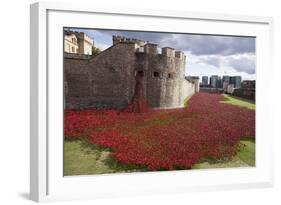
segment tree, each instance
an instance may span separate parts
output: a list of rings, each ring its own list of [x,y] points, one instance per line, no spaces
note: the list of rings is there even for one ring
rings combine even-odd
[[[94,56],[98,55],[101,51],[100,49],[94,46],[92,48],[92,55]]]

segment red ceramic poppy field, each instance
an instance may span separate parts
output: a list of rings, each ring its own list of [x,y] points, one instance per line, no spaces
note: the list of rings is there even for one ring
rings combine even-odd
[[[162,111],[158,110],[148,110],[144,113],[132,113],[127,110],[123,111],[111,110],[85,110],[81,111],[73,110],[66,110],[64,120],[64,134],[66,139],[77,139],[86,137],[87,142],[111,148],[113,158],[124,164],[131,165],[137,165],[152,170],[167,169],[171,170],[180,168],[189,169],[202,158],[210,157],[217,159],[229,159],[238,152],[240,145],[240,138],[247,136],[255,137],[255,111],[245,108],[222,103],[223,96],[218,94],[197,93],[188,101],[188,105],[186,108]]]

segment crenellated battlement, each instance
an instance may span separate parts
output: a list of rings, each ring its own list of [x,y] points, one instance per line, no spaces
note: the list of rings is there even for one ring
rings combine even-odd
[[[78,32],[76,31],[74,32],[77,37],[77,38],[84,39],[82,40],[89,42],[87,43],[93,44],[93,40],[87,35],[83,32]]]
[[[175,49],[171,47],[165,47],[161,48],[161,53],[158,52],[158,44],[147,42],[149,41],[145,41],[133,38],[128,38],[124,36],[116,36],[115,34],[112,38],[113,42],[113,45],[120,43],[135,43],[136,45],[136,52],[141,53],[152,55],[160,55],[172,58],[175,58],[184,59],[185,57],[184,53],[181,51],[175,51]]]
[[[145,42],[145,41],[133,38],[129,38],[122,36],[118,36],[114,35],[112,38],[113,42],[113,46],[114,45],[118,43],[134,43],[138,45],[139,46],[143,46],[148,42]]]
[[[175,57],[175,49],[170,47],[165,47],[163,48],[162,49],[162,55],[173,58]]]
[[[156,44],[148,43],[144,45],[144,53],[147,54],[157,55],[158,53],[158,45]]]
[[[177,58],[184,59],[185,57],[184,52],[180,51],[176,51],[175,54],[176,59]]]

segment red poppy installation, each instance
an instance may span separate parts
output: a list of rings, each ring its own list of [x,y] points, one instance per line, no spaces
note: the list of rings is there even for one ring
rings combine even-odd
[[[87,137],[87,142],[111,148],[112,150],[112,157],[125,164],[130,164],[144,166],[151,170],[184,168],[189,169],[202,158],[209,157],[220,159],[230,158],[235,155],[239,149],[239,142],[241,137],[250,136],[255,138],[255,111],[249,109],[222,103],[223,96],[218,94],[196,93],[188,102],[187,108],[169,110],[155,111],[147,109],[147,112],[129,112],[126,110],[122,112],[115,110],[65,110],[64,125],[64,132],[65,138],[74,138]],[[138,111],[143,109],[142,105],[137,105]],[[132,109],[136,109],[136,105],[132,105]]]

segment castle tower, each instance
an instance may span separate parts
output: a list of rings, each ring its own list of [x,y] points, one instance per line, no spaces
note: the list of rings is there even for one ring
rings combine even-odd
[[[162,55],[164,55],[168,57],[173,58],[175,57],[175,49],[173,48],[168,47],[164,47],[163,49],[162,47]]]
[[[113,46],[114,45],[118,43],[123,41],[124,37],[119,36],[115,36],[115,34],[112,38],[113,42]]]
[[[83,32],[75,32],[75,34],[78,40],[78,46],[79,52],[77,53],[84,55],[92,55],[92,48],[94,45],[94,41],[88,36]]]
[[[181,51],[176,51],[175,54],[176,59],[177,58],[184,59],[185,57],[184,53]]]
[[[149,54],[153,54],[151,55],[155,54],[158,54],[158,49],[157,51],[158,45],[156,44],[148,43],[144,45],[144,53]]]

